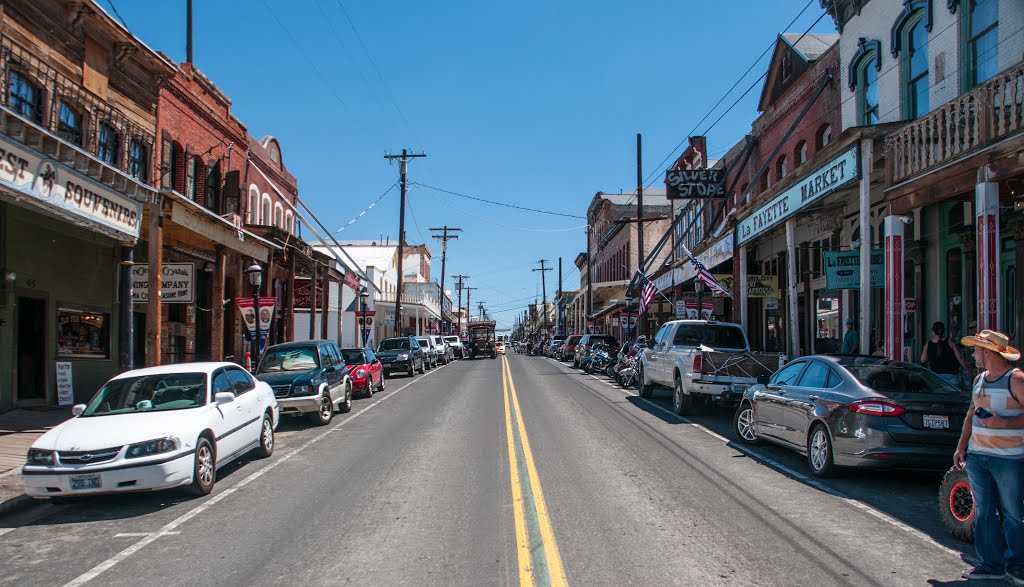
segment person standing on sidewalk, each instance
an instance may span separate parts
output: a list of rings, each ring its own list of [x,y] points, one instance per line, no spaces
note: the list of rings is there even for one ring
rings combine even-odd
[[[964,579],[997,579],[1009,577],[1018,585],[1024,585],[1024,372],[1010,366],[1009,362],[1020,360],[1020,352],[1009,345],[1009,337],[986,329],[975,335],[964,337],[961,344],[973,347],[976,364],[981,372],[974,381],[971,404],[954,457],[954,466],[959,469],[966,468],[974,500],[976,522],[975,541],[978,565],[964,572]]]
[[[840,352],[842,354],[857,354],[859,351],[859,334],[855,328],[855,322],[853,318],[847,318],[845,323],[847,330],[843,337]]]
[[[932,336],[922,351],[920,361],[946,381],[955,387],[961,388],[959,377],[962,368],[965,373],[967,369],[966,363],[957,346],[951,339],[945,336],[945,327],[942,321],[936,321],[932,327]]]

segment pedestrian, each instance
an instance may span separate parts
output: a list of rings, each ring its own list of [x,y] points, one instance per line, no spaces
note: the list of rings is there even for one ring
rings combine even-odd
[[[955,342],[945,335],[945,326],[943,322],[937,320],[932,327],[932,335],[922,350],[920,359],[922,363],[946,381],[955,387],[960,387],[960,377],[961,369],[966,372],[966,363]]]
[[[843,337],[840,353],[843,354],[859,354],[859,334],[854,326],[855,322],[852,317],[847,319],[845,323],[847,328],[847,330]]]
[[[978,565],[964,572],[964,579],[1000,579],[1008,577],[1018,585],[1024,585],[1024,371],[1011,367],[1010,362],[1020,360],[1020,352],[1009,345],[1010,339],[1004,334],[987,329],[975,335],[964,337],[961,343],[974,348],[974,357],[981,373],[974,380],[971,403],[954,457],[954,466],[959,469],[966,468],[973,496],[976,522],[975,543]]]

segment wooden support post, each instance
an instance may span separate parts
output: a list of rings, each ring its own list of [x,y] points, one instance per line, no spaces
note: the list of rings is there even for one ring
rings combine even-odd
[[[162,205],[161,201],[146,204],[151,218],[149,219],[148,252],[148,294],[146,324],[146,366],[157,366],[161,364],[161,344],[162,336],[161,303],[162,251],[163,244],[162,223]]]
[[[226,270],[226,253],[223,245],[217,245],[215,251],[215,259],[212,288],[211,303],[211,359],[215,361],[222,361],[224,356],[224,339],[223,335],[224,329],[224,294]]]

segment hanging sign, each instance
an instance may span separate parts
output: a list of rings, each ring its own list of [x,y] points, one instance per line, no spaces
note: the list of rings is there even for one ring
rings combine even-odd
[[[714,169],[683,169],[667,171],[665,180],[666,190],[666,198],[671,199],[695,199],[722,198],[726,197],[726,173],[724,167]]]
[[[56,362],[56,377],[58,405],[72,405],[74,401],[72,377],[72,362]]]
[[[165,263],[162,267],[161,290],[161,302],[166,303],[192,303],[194,299],[194,263]],[[149,284],[148,278],[149,270],[149,264],[134,264],[132,268],[132,299],[134,303],[147,303],[149,298],[148,292]]]
[[[824,270],[826,279],[826,289],[833,291],[847,289],[860,290],[860,251],[823,251]],[[871,250],[870,260],[871,260],[870,280],[872,288],[884,288],[884,249]]]
[[[294,289],[294,304],[297,309],[304,310],[310,308],[310,296],[311,282],[310,278],[297,278],[294,279],[295,284]],[[316,288],[316,297],[315,306],[317,309],[322,308],[323,294],[322,282],[317,279]]]
[[[778,275],[768,275],[748,274],[747,279],[747,297],[751,299],[756,298],[779,298],[780,294],[778,286]],[[733,274],[713,274],[714,278],[728,290],[736,294],[733,289],[734,283],[734,279]],[[725,297],[724,295],[712,294],[715,297]]]
[[[356,274],[350,271],[346,270],[344,281],[345,285],[353,290],[358,291],[359,289],[359,280]]]
[[[741,245],[753,239],[782,222],[801,209],[817,201],[843,186],[859,178],[860,174],[857,158],[858,148],[854,146],[792,185],[773,199],[759,207],[751,214],[739,222],[737,229],[737,244]]]

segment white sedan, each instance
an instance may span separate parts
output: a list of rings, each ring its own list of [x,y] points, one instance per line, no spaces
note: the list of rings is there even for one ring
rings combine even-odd
[[[39,499],[103,493],[161,489],[182,486],[201,496],[212,492],[218,468],[252,450],[261,458],[272,455],[279,411],[273,391],[266,383],[256,381],[247,371],[232,363],[188,363],[127,371],[108,381],[88,403],[73,406],[74,417],[44,434],[33,443],[21,472],[26,494]]]

